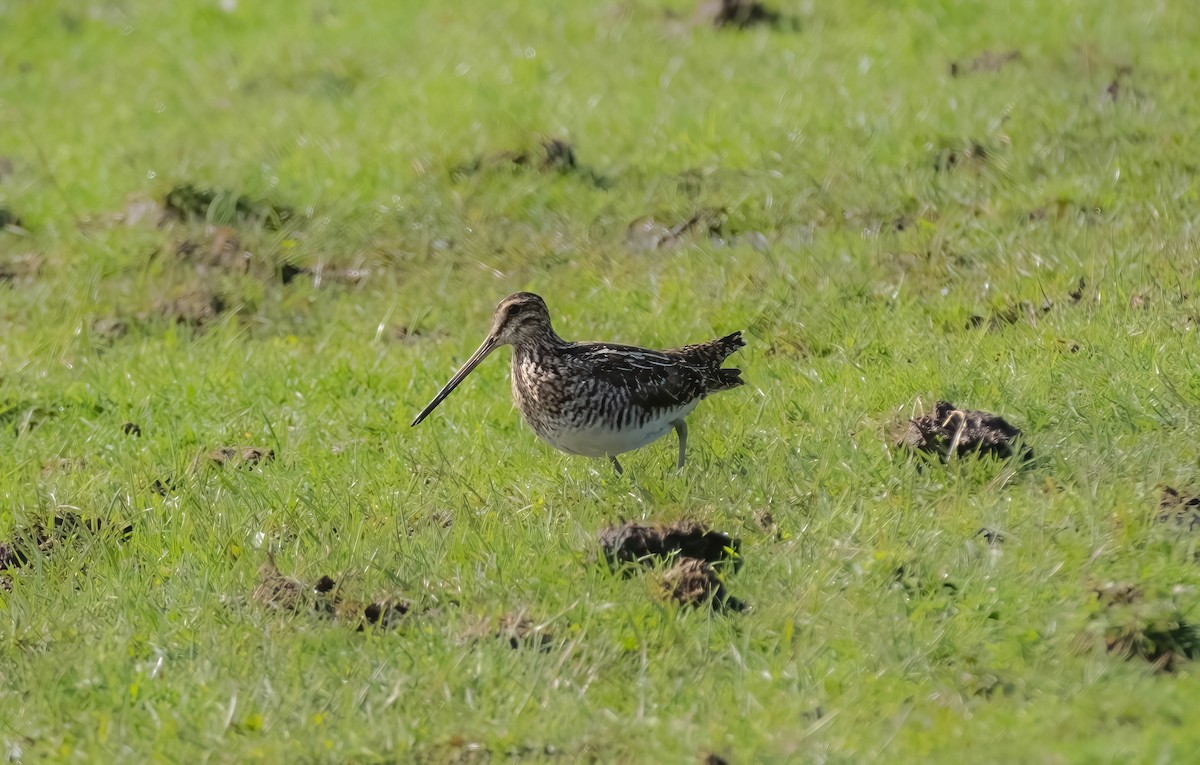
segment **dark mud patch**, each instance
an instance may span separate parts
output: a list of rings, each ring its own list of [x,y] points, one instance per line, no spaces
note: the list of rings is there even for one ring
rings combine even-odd
[[[7,284],[12,285],[29,283],[41,277],[45,260],[40,255],[29,253],[9,257],[0,258],[0,284]]]
[[[1099,643],[1107,653],[1128,660],[1141,660],[1149,663],[1157,673],[1172,673],[1187,662],[1200,657],[1200,629],[1186,619],[1178,607],[1169,599],[1149,600],[1141,588],[1126,582],[1108,582],[1091,589],[1092,609],[1084,635],[1094,645]]]
[[[307,614],[353,626],[360,632],[370,628],[387,629],[398,626],[404,618],[413,613],[413,606],[408,600],[387,594],[366,602],[343,597],[342,588],[332,576],[324,575],[315,578],[311,584],[294,577],[281,574],[273,555],[269,555],[267,560],[258,571],[257,583],[251,595],[253,601],[265,607],[295,614]]]
[[[352,286],[358,286],[365,282],[371,277],[373,272],[366,268],[350,268],[332,267],[325,265],[314,267],[299,266],[290,262],[284,262],[279,271],[280,279],[284,285],[290,284],[301,278],[311,281],[314,287],[318,288],[327,284],[336,284]]]
[[[895,442],[896,447],[939,456],[944,462],[951,457],[986,456],[1007,459],[1018,455],[1025,461],[1033,458],[1032,450],[1024,445],[1022,432],[999,415],[977,410],[962,410],[945,401],[938,401],[934,410],[909,420]]]
[[[1025,322],[1036,325],[1038,319],[1049,313],[1053,308],[1053,302],[1046,300],[1039,304],[1035,304],[1029,301],[1012,302],[992,312],[987,316],[979,315],[972,315],[965,324],[966,329],[976,329],[985,328],[989,331],[996,331],[1021,322]]]
[[[160,224],[169,222],[206,223],[221,226],[238,226],[255,225],[276,231],[297,217],[295,211],[289,207],[266,199],[256,199],[224,189],[203,187],[189,183],[182,183],[171,188],[162,199]]]
[[[1004,51],[985,51],[969,61],[952,61],[949,65],[949,72],[952,77],[958,77],[968,74],[997,72],[1011,64],[1022,61],[1022,53],[1016,49]]]
[[[25,400],[0,401],[0,425],[10,425],[15,435],[19,436],[34,429],[47,420],[57,416],[59,412],[57,407],[45,405]]]
[[[701,0],[696,9],[694,19],[696,24],[709,26],[719,29],[745,29],[758,26],[781,27],[787,19],[778,12],[757,0]]]
[[[1147,99],[1147,94],[1133,87],[1133,66],[1124,65],[1117,67],[1114,77],[1104,89],[1101,95],[1101,101],[1107,101],[1115,103],[1119,101],[1127,101],[1137,104]]]
[[[258,582],[252,593],[252,600],[267,607],[296,613],[311,612],[331,617],[335,612],[336,604],[332,595],[336,585],[335,580],[327,576],[320,576],[310,585],[296,578],[281,574],[273,557],[269,556],[258,572]]]
[[[659,573],[658,593],[664,599],[695,607],[709,605],[715,610],[741,611],[745,609],[745,603],[730,596],[713,563],[729,571],[736,571],[741,565],[741,540],[722,532],[714,531],[697,521],[682,521],[672,524],[627,522],[601,530],[599,537],[601,552],[610,568],[630,574],[637,570],[634,566],[668,566]]]
[[[22,221],[20,217],[9,208],[5,207],[0,207],[0,230],[4,230],[10,227],[17,228],[22,228]]]
[[[709,562],[698,558],[682,557],[662,574],[660,595],[665,599],[674,601],[682,605],[697,608],[708,605],[715,610],[743,611],[747,607],[744,603],[730,595],[720,577]]]
[[[197,460],[197,466],[205,464],[223,468],[229,467],[250,468],[276,459],[274,449],[267,447],[241,446],[226,446],[214,449]]]
[[[710,563],[722,561],[731,562],[735,568],[741,563],[741,540],[722,532],[712,530],[700,522],[687,520],[670,524],[627,522],[601,530],[599,537],[601,551],[606,561],[615,569],[631,563],[654,565],[675,557],[695,558]]]
[[[612,182],[591,168],[578,162],[575,146],[568,141],[555,137],[548,137],[540,140],[535,147],[503,151],[478,157],[453,167],[450,172],[452,180],[460,180],[483,173],[504,171],[511,172],[533,171],[544,174],[576,176],[588,181],[599,188],[609,188]]]
[[[128,541],[133,533],[133,525],[120,522],[115,522],[95,517],[86,518],[75,513],[60,513],[43,522],[39,522],[28,528],[18,529],[9,541],[0,541],[0,588],[12,589],[12,575],[15,570],[27,567],[36,559],[48,557],[52,552],[84,537],[106,537],[118,543]]]
[[[782,540],[784,535],[772,513],[768,510],[760,510],[755,512],[754,517],[754,521],[757,528],[777,541]]]
[[[230,307],[222,295],[202,288],[198,288],[181,293],[176,297],[159,300],[155,305],[153,313],[160,318],[165,319],[173,323],[190,327],[194,329],[201,329],[211,324],[222,316]]]
[[[939,173],[947,173],[958,170],[967,169],[980,169],[986,165],[992,157],[992,152],[980,141],[969,141],[962,144],[947,145],[943,144],[932,148],[934,170]]]
[[[1176,528],[1190,532],[1200,530],[1200,494],[1185,493],[1169,486],[1162,486],[1159,507],[1159,512],[1155,519],[1159,524],[1170,524]]]

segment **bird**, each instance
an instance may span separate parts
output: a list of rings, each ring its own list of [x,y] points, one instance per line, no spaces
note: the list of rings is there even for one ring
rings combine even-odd
[[[685,466],[688,431],[685,419],[706,396],[744,385],[739,368],[721,368],[727,357],[745,345],[741,331],[707,342],[662,351],[604,342],[567,342],[554,331],[547,305],[539,295],[520,291],[503,299],[495,309],[490,330],[483,342],[411,423],[415,428],[491,353],[503,345],[512,345],[511,378],[513,396],[519,412],[537,436],[553,447],[570,454],[609,459],[617,474],[624,472],[617,455],[645,446],[674,430],[678,437],[677,470]]]

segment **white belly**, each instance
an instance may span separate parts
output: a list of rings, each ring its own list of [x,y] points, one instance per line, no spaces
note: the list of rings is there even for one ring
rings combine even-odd
[[[698,402],[693,402],[687,406],[668,410],[640,425],[632,424],[624,428],[616,429],[597,424],[589,427],[573,427],[562,424],[554,424],[535,430],[541,438],[557,449],[573,454],[591,457],[602,457],[613,456],[642,447],[662,437],[673,429],[672,423],[687,416],[695,407]]]

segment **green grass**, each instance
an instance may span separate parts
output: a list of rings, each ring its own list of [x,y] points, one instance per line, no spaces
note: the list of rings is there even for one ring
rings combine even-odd
[[[1195,758],[1200,672],[1187,662],[1170,674],[1102,650],[1105,625],[1164,611],[1200,623],[1196,538],[1155,524],[1159,484],[1200,487],[1200,288],[1195,141],[1200,18],[1182,3],[785,2],[786,28],[720,32],[690,25],[690,3],[295,2],[95,3],[0,1],[0,203],[23,223],[0,233],[0,273],[22,271],[0,285],[0,541],[64,511],[132,524],[131,538],[85,533],[12,573],[13,591],[0,594],[0,743],[16,761],[693,762],[712,752],[736,762],[1162,762]],[[417,430],[407,423],[481,339],[496,301],[521,288],[544,295],[562,335],[667,347],[746,328],[749,345],[736,358],[749,385],[705,401],[691,418],[690,465],[676,475],[670,438],[624,458],[626,477],[540,444],[512,409],[504,353],[489,361]],[[619,518],[698,519],[743,538],[744,567],[726,581],[750,611],[716,615],[660,603],[650,577],[616,577],[593,560],[595,532]],[[154,200],[182,182],[275,201],[299,213],[277,231],[243,221],[235,234],[253,261],[249,273],[197,265],[174,255],[184,238],[207,243],[202,223],[124,225],[113,220],[133,199]],[[891,424],[940,399],[1001,413],[1027,432],[1035,462],[926,464],[890,447]],[[269,547],[283,570],[310,581],[329,573],[358,597],[397,592],[438,612],[380,632],[262,608],[249,599]],[[725,208],[727,235],[762,233],[767,251],[695,237],[673,251],[639,251],[626,244],[626,226],[645,214],[671,225],[708,206]],[[471,160],[536,146],[545,135],[570,139],[584,171],[561,174],[497,167],[453,175]],[[548,652],[471,638],[484,625],[523,611],[555,636]],[[163,316],[162,301],[198,289],[221,295],[230,310],[197,330]],[[229,443],[273,447],[278,459],[251,470],[192,468],[196,455]],[[1106,611],[1090,588],[1115,580],[1144,590],[1147,611]],[[999,70],[950,77],[950,62],[1015,48],[1023,56]],[[282,265],[370,272],[359,282],[276,278]],[[116,318],[128,332],[109,340],[95,322]],[[1004,531],[1003,545],[985,545],[979,527]],[[755,522],[768,510],[779,534]]]

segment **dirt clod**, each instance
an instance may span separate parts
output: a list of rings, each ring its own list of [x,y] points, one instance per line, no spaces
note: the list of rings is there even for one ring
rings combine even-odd
[[[990,153],[983,144],[977,141],[971,141],[963,145],[945,146],[936,150],[934,156],[934,168],[937,173],[944,173],[971,166],[976,167],[982,167],[990,159]]]
[[[574,146],[569,141],[556,137],[548,137],[541,140],[534,149],[523,149],[504,151],[476,158],[453,168],[450,175],[454,178],[468,177],[487,170],[498,170],[506,168],[514,170],[525,169],[533,169],[543,173],[556,173],[565,174],[581,169],[577,161]]]
[[[129,435],[133,437],[140,437],[142,434],[142,430],[140,426],[133,422],[125,422],[121,427],[122,432],[126,435]]]
[[[315,584],[310,586],[293,577],[283,575],[278,568],[273,556],[269,556],[267,561],[260,568],[258,574],[258,582],[252,593],[252,599],[265,606],[295,613],[310,611],[325,615],[334,615],[335,604],[330,595],[334,588],[334,579],[323,575]]]
[[[1010,458],[1018,454],[1025,460],[1032,459],[1032,450],[1020,443],[1023,436],[1022,432],[999,415],[975,410],[962,410],[945,401],[939,401],[934,410],[909,421],[894,445],[912,450],[938,455],[944,461],[951,456],[988,455],[1000,458]]]
[[[176,323],[199,329],[207,325],[222,315],[229,308],[223,296],[201,289],[197,289],[185,293],[175,298],[157,302],[155,312],[160,316]]]
[[[264,462],[274,461],[275,455],[274,450],[268,447],[234,446],[218,447],[205,455],[208,462],[220,467],[234,466],[239,467],[252,467]]]
[[[1155,519],[1159,523],[1169,523],[1181,529],[1188,531],[1194,531],[1200,528],[1200,494],[1186,494],[1168,485],[1162,488],[1159,508],[1160,512]]]
[[[1054,306],[1048,299],[1037,305],[1029,301],[1022,300],[995,311],[988,316],[974,315],[969,318],[965,325],[965,329],[977,329],[986,327],[987,331],[996,331],[1023,321],[1036,325],[1038,318],[1050,312]]]
[[[296,216],[291,208],[265,200],[255,200],[228,190],[201,187],[188,183],[175,185],[164,197],[162,203],[164,221],[204,222],[222,225],[261,225],[269,229],[278,229]]]
[[[235,229],[225,226],[207,228],[203,235],[185,239],[176,246],[176,257],[180,260],[204,268],[211,268],[224,272],[238,274],[250,273],[252,254],[244,247]]]
[[[741,29],[759,25],[776,25],[781,21],[781,15],[757,0],[701,0],[696,10],[695,18],[697,23],[710,25],[720,29],[727,27]]]
[[[993,51],[988,50],[968,62],[951,61],[949,70],[952,77],[957,77],[969,73],[994,72],[998,71],[1010,64],[1022,60],[1022,55],[1019,50]]]
[[[0,258],[0,283],[11,283],[26,282],[36,279],[41,276],[44,260],[40,255],[30,253],[10,257]]]
[[[700,522],[686,520],[670,524],[627,522],[617,526],[611,526],[600,532],[599,539],[602,551],[607,561],[615,568],[628,563],[652,564],[676,555],[711,562],[731,560],[735,567],[740,563],[741,541],[722,532],[713,531]]]
[[[47,522],[39,522],[30,527],[17,530],[10,541],[0,543],[0,571],[23,568],[38,556],[47,556],[55,549],[83,534],[97,535],[103,533],[109,534],[118,542],[126,542],[133,534],[133,524],[115,524],[96,517],[85,518],[75,513],[63,513],[53,517]],[[9,589],[11,589],[11,575],[5,574]]]
[[[311,586],[296,578],[282,574],[278,568],[273,555],[268,554],[268,560],[259,568],[258,581],[251,598],[261,605],[298,614],[308,613],[354,626],[360,632],[370,628],[387,629],[397,626],[402,619],[413,612],[413,605],[406,600],[388,594],[367,602],[344,598],[335,579],[327,575],[319,576]]]
[[[360,632],[369,626],[382,629],[386,629],[396,626],[402,618],[411,613],[413,607],[408,601],[385,596],[374,602],[368,603],[361,607],[362,621],[358,628]]]
[[[684,220],[669,226],[662,223],[650,216],[639,218],[630,223],[626,232],[626,243],[631,249],[639,251],[672,250],[690,240],[707,238],[713,241],[725,242],[723,231],[727,215],[723,208],[700,208]]]
[[[711,603],[712,609],[719,610],[743,611],[746,607],[742,602],[730,596],[719,576],[707,561],[696,558],[680,558],[662,577],[662,596],[686,606],[699,607]]]
[[[553,635],[545,630],[543,625],[539,625],[527,616],[520,614],[505,614],[500,620],[497,632],[497,637],[508,642],[511,648],[516,649],[524,647],[530,647],[542,650],[549,650],[554,640]]]
[[[1108,582],[1093,586],[1091,592],[1096,604],[1095,610],[1090,616],[1087,631],[1091,635],[1100,637],[1107,653],[1130,660],[1139,659],[1149,662],[1157,672],[1171,673],[1186,662],[1200,657],[1200,629],[1186,620],[1178,607],[1169,600],[1149,600],[1142,589],[1129,582]]]

